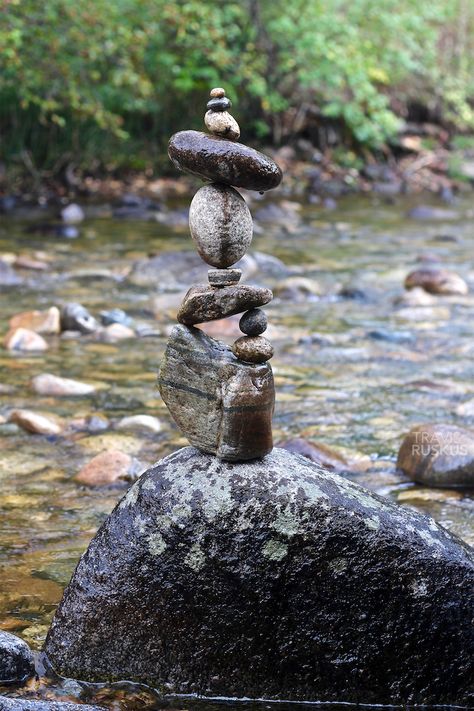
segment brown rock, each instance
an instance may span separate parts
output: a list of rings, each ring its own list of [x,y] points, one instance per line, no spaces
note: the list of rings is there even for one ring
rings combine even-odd
[[[466,487],[474,487],[474,435],[469,431],[452,425],[438,424],[425,424],[414,427],[405,437],[398,453],[397,467],[413,480],[428,486],[449,488]]]
[[[456,273],[441,269],[418,269],[410,273],[405,280],[405,289],[411,289],[414,287],[421,287],[427,292],[431,294],[450,295],[466,295],[469,291],[467,283]]]
[[[272,344],[267,339],[260,336],[244,336],[237,339],[232,346],[232,351],[237,358],[245,362],[258,363],[263,363],[269,360],[273,357],[274,351]]]
[[[10,319],[9,324],[11,329],[24,328],[42,334],[56,334],[60,333],[60,313],[58,308],[54,306],[44,311],[40,311],[36,310],[18,313]]]
[[[49,264],[47,262],[22,255],[20,255],[14,259],[14,266],[17,268],[26,269],[36,271],[45,271],[49,268]]]
[[[206,179],[252,190],[265,191],[275,188],[280,184],[282,177],[282,172],[275,162],[263,154],[242,144],[196,131],[182,131],[173,135],[170,140],[168,151],[170,159],[177,168],[183,171]]]
[[[189,289],[177,314],[177,319],[181,324],[193,325],[222,318],[248,310],[269,303],[273,296],[271,290],[261,287],[246,285],[238,285],[221,288],[214,288],[208,285],[196,285]]]
[[[9,421],[13,422],[29,432],[37,434],[50,435],[57,435],[61,433],[63,428],[56,419],[41,413],[31,411],[23,409],[12,410],[9,417]]]
[[[111,484],[121,479],[126,479],[130,477],[130,473],[133,467],[133,460],[131,456],[121,451],[112,449],[100,453],[91,459],[79,472],[74,479],[79,482],[91,486]]]
[[[347,471],[351,469],[349,463],[340,454],[324,444],[318,443],[313,443],[303,438],[293,438],[279,445],[288,451],[305,457],[320,464],[330,471],[341,472]]]
[[[200,256],[207,263],[220,269],[228,267],[235,263],[244,256],[251,243],[253,231],[252,218],[248,207],[241,195],[235,190],[227,185],[217,184],[211,184],[200,188],[195,195],[191,203],[189,215],[189,221],[190,231]]]
[[[96,390],[96,386],[71,379],[64,378],[47,373],[35,376],[32,380],[32,388],[37,394],[47,396],[83,396],[93,394]]]
[[[4,341],[4,345],[7,350],[25,352],[42,352],[48,350],[48,345],[42,336],[31,330],[24,328],[16,328],[10,330],[5,337]]]
[[[274,388],[272,370],[268,364],[245,364],[238,361],[228,346],[207,336],[198,329],[176,325],[168,343],[160,369],[159,384],[161,394],[174,420],[192,445],[221,459],[232,461],[248,460],[262,457],[272,450],[271,420],[274,406]]]

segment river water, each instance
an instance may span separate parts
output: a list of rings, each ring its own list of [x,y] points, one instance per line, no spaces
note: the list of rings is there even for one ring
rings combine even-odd
[[[275,442],[298,436],[332,447],[350,462],[348,476],[379,493],[429,514],[469,543],[474,543],[473,500],[468,492],[429,489],[415,485],[395,470],[396,456],[403,434],[419,422],[444,422],[470,427],[474,418],[460,414],[459,406],[474,399],[474,295],[436,298],[431,305],[409,309],[393,304],[403,293],[403,279],[422,255],[455,271],[474,286],[472,258],[474,238],[470,200],[455,205],[455,219],[420,222],[406,217],[411,204],[404,198],[389,204],[370,197],[345,199],[334,212],[317,206],[291,204],[258,222],[253,248],[281,259],[294,275],[311,281],[293,293],[284,292],[266,308],[271,326],[268,333],[275,346],[274,369],[278,396],[274,422]],[[0,253],[39,254],[50,266],[45,272],[18,270],[25,284],[0,291],[0,323],[5,334],[10,316],[21,311],[78,300],[96,315],[103,309],[123,308],[147,336],[110,343],[89,335],[73,339],[46,337],[50,346],[46,353],[19,355],[0,350],[0,510],[0,628],[19,634],[39,651],[52,616],[75,565],[101,522],[125,491],[128,484],[94,488],[81,487],[73,478],[82,465],[102,450],[115,447],[132,455],[145,467],[185,443],[171,421],[156,388],[156,374],[182,286],[174,293],[164,293],[160,280],[143,287],[126,278],[132,264],[150,254],[193,249],[185,224],[171,228],[154,221],[113,219],[106,208],[91,207],[76,239],[26,231],[40,219],[34,215],[4,219],[0,228]],[[45,697],[92,699],[115,709],[165,708],[149,691],[131,687],[80,689],[75,682],[47,682],[33,680],[21,693],[33,691]],[[51,437],[29,434],[7,420],[13,406],[51,413],[70,424],[95,414],[108,419],[109,427],[99,433],[70,428],[64,436]],[[97,384],[96,394],[81,398],[54,398],[35,395],[30,386],[32,376],[45,372]],[[124,415],[151,414],[162,421],[162,432],[115,430],[114,426]],[[285,277],[266,272],[253,280],[277,290]],[[190,706],[178,701],[178,709]]]

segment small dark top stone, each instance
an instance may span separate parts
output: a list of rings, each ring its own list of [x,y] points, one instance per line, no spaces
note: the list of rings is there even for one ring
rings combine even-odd
[[[258,336],[267,330],[267,317],[265,312],[258,308],[255,308],[243,314],[239,323],[239,327],[242,332],[249,336]]]
[[[195,131],[181,131],[171,137],[168,151],[170,159],[177,168],[185,172],[213,181],[257,191],[265,191],[275,188],[280,184],[282,177],[282,172],[278,165],[267,156],[249,147],[237,142]]]
[[[210,99],[207,103],[207,109],[209,110],[221,112],[226,111],[232,106],[232,102],[226,97],[220,98],[214,98]]]

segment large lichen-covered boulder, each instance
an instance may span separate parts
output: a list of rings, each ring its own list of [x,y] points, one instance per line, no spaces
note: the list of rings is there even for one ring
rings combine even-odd
[[[79,564],[53,620],[44,649],[51,663],[60,674],[96,681],[127,679],[145,682],[169,692],[282,699],[390,703],[463,704],[472,699],[472,629],[474,566],[468,548],[429,518],[397,506],[295,454],[277,448],[261,460],[231,464],[187,446],[149,469],[131,488],[99,530]]]

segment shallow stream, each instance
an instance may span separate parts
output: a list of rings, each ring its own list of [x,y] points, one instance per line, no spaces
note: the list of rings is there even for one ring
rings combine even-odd
[[[473,500],[468,492],[430,489],[415,485],[395,470],[396,456],[403,434],[420,422],[446,422],[474,428],[474,406],[467,417],[459,406],[474,401],[474,268],[473,264],[474,224],[469,198],[455,205],[456,220],[417,221],[406,217],[411,205],[405,198],[390,203],[371,197],[343,200],[336,210],[286,203],[271,221],[258,220],[253,248],[281,259],[294,275],[312,281],[276,298],[267,309],[270,325],[268,334],[275,346],[274,370],[278,396],[273,428],[276,442],[298,436],[332,447],[350,463],[348,476],[377,492],[427,513],[469,543],[474,543]],[[0,222],[0,254],[14,252],[42,259],[50,266],[44,271],[18,269],[24,285],[0,290],[0,329],[6,334],[10,317],[21,311],[79,301],[97,316],[102,309],[123,308],[145,336],[109,343],[88,335],[72,339],[47,336],[47,353],[20,355],[0,349],[0,628],[19,634],[38,650],[42,645],[51,617],[81,553],[128,485],[86,488],[73,478],[83,464],[104,449],[116,448],[135,456],[143,467],[185,444],[169,417],[156,389],[156,374],[179,293],[162,293],[159,279],[153,287],[133,285],[126,276],[133,262],[150,254],[193,248],[185,225],[172,228],[158,222],[111,218],[108,208],[91,206],[76,239],[25,231],[46,216],[27,214]],[[459,273],[472,286],[469,296],[436,297],[431,305],[413,308],[394,306],[394,300],[403,294],[403,280],[421,255]],[[53,692],[41,681],[32,681],[21,693],[35,690],[46,697],[91,699],[115,709],[166,708],[150,692],[136,688],[81,690],[75,682],[57,683]],[[98,414],[110,423],[100,432],[70,428],[65,436],[51,437],[29,434],[7,420],[13,407],[53,413],[69,424]],[[31,390],[31,377],[46,372],[99,385],[95,395],[79,398],[40,397]],[[162,432],[115,430],[114,426],[123,416],[149,414],[161,419]],[[286,277],[267,274],[249,280],[277,288]],[[174,702],[174,708],[189,708],[188,702]],[[261,207],[257,202],[251,209],[256,215]]]

